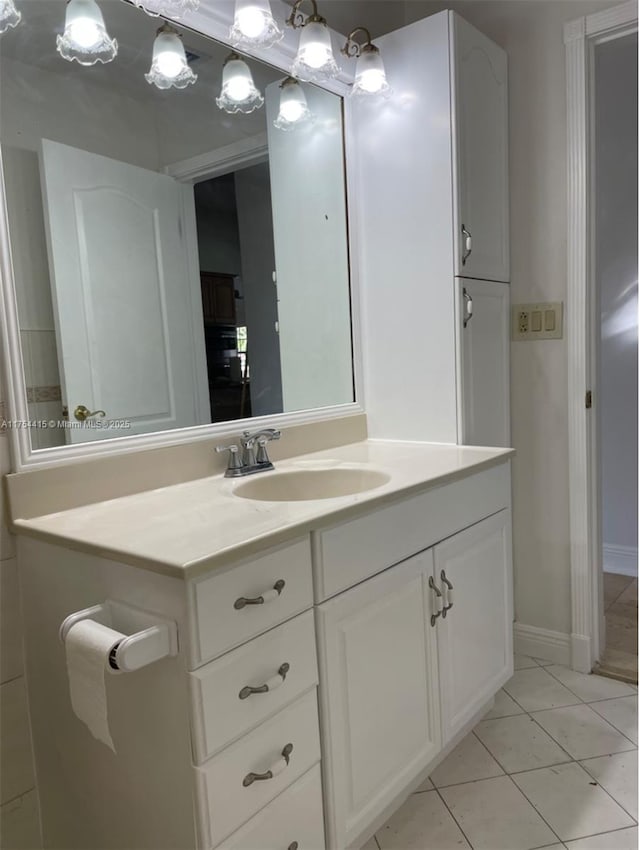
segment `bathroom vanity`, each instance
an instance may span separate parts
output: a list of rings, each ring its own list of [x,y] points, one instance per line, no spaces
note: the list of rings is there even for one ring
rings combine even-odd
[[[288,460],[252,479],[233,481],[218,475],[28,519],[16,517],[24,603],[28,679],[45,848],[180,848],[254,850],[338,850],[361,846],[479,718],[512,672],[510,450],[367,441]],[[132,670],[106,672],[109,726],[116,753],[94,738],[72,710],[60,626],[71,613],[80,612],[128,635],[137,621],[175,624],[178,641],[165,657]],[[299,499],[285,491],[296,475],[322,478],[325,498]],[[353,495],[326,496],[348,478]]]

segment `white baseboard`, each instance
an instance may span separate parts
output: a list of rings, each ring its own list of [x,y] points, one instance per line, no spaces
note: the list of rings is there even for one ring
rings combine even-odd
[[[569,634],[554,631],[519,623],[514,623],[514,648],[516,653],[546,660],[566,666],[571,666],[571,642]]]
[[[613,544],[603,543],[603,571],[609,573],[613,573],[636,577],[638,574],[638,549],[635,547],[629,547]]]

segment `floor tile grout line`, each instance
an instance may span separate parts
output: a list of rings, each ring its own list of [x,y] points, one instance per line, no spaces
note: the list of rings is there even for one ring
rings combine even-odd
[[[629,748],[612,753],[605,753],[599,756],[586,756],[581,759],[573,756],[567,750],[554,736],[551,732],[547,730],[538,722],[537,718],[530,715],[540,728],[548,734],[561,749],[568,753],[572,761],[579,762],[586,759],[604,757],[632,751],[638,750],[638,746],[632,742],[625,735],[610,724],[614,730],[628,741],[631,745]],[[537,713],[543,713],[543,711],[553,711],[557,709],[546,709]],[[597,712],[593,712],[603,720],[608,723],[605,718],[601,717]],[[564,706],[563,708],[576,707],[574,706]]]
[[[577,698],[582,704],[588,705],[592,702],[605,701],[603,700],[587,700],[581,697],[566,684],[558,677],[552,672],[547,669],[546,671],[558,682]],[[618,697],[609,697],[603,699],[610,699],[621,698],[620,696]],[[584,675],[598,675],[596,674],[581,674]],[[631,694],[627,694],[626,696],[631,696]],[[621,684],[627,684],[626,682]],[[622,695],[623,698],[626,695]]]
[[[633,820],[636,825],[638,824],[638,819],[619,801],[604,787],[597,777],[592,774],[581,762],[577,762],[584,771],[596,782],[598,787],[602,790]],[[622,755],[626,752],[631,752],[629,751],[625,751],[622,753],[617,753],[601,757],[594,757],[597,758],[610,758],[614,755]],[[584,760],[588,761],[589,759]]]
[[[471,850],[475,850],[475,849],[469,838],[446,802],[443,797],[438,788],[434,788],[435,791],[456,825],[467,842]]]
[[[535,805],[527,796],[524,792],[513,779],[511,775],[507,775],[513,785],[523,797],[532,807],[544,823],[545,823],[552,833],[558,840],[561,844],[563,841],[557,833]],[[553,846],[551,845],[542,845],[545,846]]]
[[[373,838],[377,848],[379,849],[377,850],[381,850],[381,848],[376,834],[374,834]]]

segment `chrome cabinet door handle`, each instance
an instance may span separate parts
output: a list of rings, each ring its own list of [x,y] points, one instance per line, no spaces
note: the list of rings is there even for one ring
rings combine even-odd
[[[453,594],[454,588],[452,583],[448,580],[444,568],[441,572],[440,576],[444,586],[445,605],[442,614],[443,618],[446,618],[446,614],[453,606]]]
[[[463,288],[464,309],[463,324],[463,328],[467,327],[473,316],[473,300],[471,296],[468,292],[466,288]]]
[[[239,693],[239,699],[243,700],[254,694],[258,694],[267,693],[274,690],[283,684],[290,669],[289,663],[283,663],[278,670],[277,675],[271,678],[261,686],[246,686],[241,689]]]
[[[273,766],[263,773],[260,774],[252,772],[248,773],[243,780],[243,787],[249,787],[256,781],[262,781],[269,780],[274,778],[286,769],[290,762],[290,757],[293,750],[293,743],[288,743],[283,749],[281,753],[281,757]]]
[[[435,595],[434,599],[435,603],[436,612],[431,614],[430,622],[432,627],[436,625],[437,618],[443,615],[443,607],[444,605],[442,593],[435,583],[433,577],[429,575],[428,585],[433,591]]]
[[[464,224],[462,224],[462,234],[464,238],[463,245],[462,264],[465,265],[472,252],[472,237],[469,231],[466,229]]]
[[[253,598],[240,597],[235,602],[233,607],[237,610],[241,610],[245,607],[251,605],[261,605],[273,601],[279,597],[285,586],[285,580],[278,580],[270,590],[257,597]]]

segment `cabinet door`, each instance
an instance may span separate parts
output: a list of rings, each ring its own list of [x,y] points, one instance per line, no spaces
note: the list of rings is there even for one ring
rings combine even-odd
[[[323,763],[328,846],[334,849],[349,847],[440,750],[435,631],[429,623],[432,592],[427,585],[434,565],[431,549],[326,602],[317,609],[321,682],[321,723],[323,730]]]
[[[452,68],[455,97],[455,139],[457,170],[457,246],[456,275],[502,281],[509,281],[508,159],[508,113],[507,58],[503,50],[456,14],[452,13]]]
[[[459,404],[458,440],[461,444],[470,445],[506,447],[510,445],[510,438],[509,299],[509,284],[456,279],[457,323],[457,361]]]
[[[440,673],[440,691],[443,745],[450,740],[499,689],[513,673],[512,642],[512,575],[511,514],[508,508],[437,545],[434,551],[435,579],[447,602],[445,577],[454,588],[448,600],[454,604],[438,622],[438,665]]]

